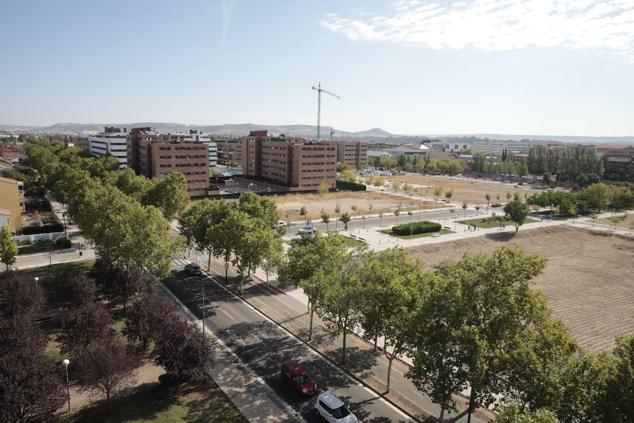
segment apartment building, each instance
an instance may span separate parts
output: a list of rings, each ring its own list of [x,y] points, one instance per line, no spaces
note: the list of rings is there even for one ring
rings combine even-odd
[[[335,146],[337,150],[337,162],[340,163],[345,164],[355,169],[359,170],[367,167],[367,142],[361,141],[325,141],[324,143]]]
[[[158,134],[154,132],[149,128],[135,128],[130,132],[128,151],[129,162],[136,172],[150,178],[158,178],[163,177],[170,173],[181,172],[187,180],[187,193],[192,197],[206,196],[209,188],[209,146],[203,142],[188,140],[188,135],[180,135]]]
[[[89,152],[93,155],[99,157],[109,154],[113,155],[118,160],[120,169],[128,167],[127,154],[127,139],[128,135],[125,128],[105,127],[104,132],[89,137],[88,144]]]
[[[242,140],[228,140],[224,141],[217,141],[218,157],[218,164],[227,166],[238,165],[242,162],[243,157],[242,152],[243,147]]]
[[[211,139],[210,135],[204,135],[197,130],[190,130],[189,133],[184,136],[183,140],[187,142],[201,142],[208,146],[209,154],[209,165],[210,169],[216,167],[218,163],[218,144]]]
[[[21,214],[25,211],[23,184],[23,182],[8,178],[0,177],[0,221],[7,224],[12,232],[16,232],[20,230],[22,226]]]
[[[242,168],[245,176],[271,183],[285,186],[288,191],[309,191],[316,190],[324,182],[330,187],[335,187],[336,181],[337,147],[327,142],[312,142],[302,138],[281,136],[272,138],[266,131],[254,131],[242,139]]]

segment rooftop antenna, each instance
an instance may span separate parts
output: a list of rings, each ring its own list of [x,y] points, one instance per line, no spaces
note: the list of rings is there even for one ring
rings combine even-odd
[[[317,86],[318,87],[312,86],[312,90],[314,90],[318,92],[318,104],[317,125],[317,141],[321,140],[320,139],[320,120],[321,100],[321,93],[323,92],[332,96],[338,99],[341,99],[341,97],[333,93],[328,91],[321,88],[321,86],[320,81]]]

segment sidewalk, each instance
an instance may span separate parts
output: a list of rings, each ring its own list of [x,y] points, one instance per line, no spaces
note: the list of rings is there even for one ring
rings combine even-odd
[[[215,364],[208,374],[249,422],[262,423],[301,423],[305,421],[294,410],[278,397],[268,385],[250,369],[241,363],[243,362],[206,327],[205,332],[215,339],[217,347],[215,358]],[[201,322],[162,284],[154,288],[154,294],[173,302],[178,305],[177,310],[184,317],[198,324]]]

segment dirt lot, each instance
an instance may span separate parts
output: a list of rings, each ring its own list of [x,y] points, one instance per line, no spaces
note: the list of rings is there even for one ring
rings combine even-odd
[[[611,226],[615,225],[618,227],[629,229],[634,229],[634,215],[630,214],[631,215],[626,215],[616,216],[612,218],[608,219],[599,219],[595,222],[598,224],[608,225]]]
[[[352,215],[373,214],[392,212],[401,204],[403,210],[417,210],[421,208],[433,208],[433,203],[416,200],[375,192],[342,192],[338,193],[328,193],[321,196],[317,194],[291,194],[283,196],[275,196],[269,197],[277,203],[279,215],[285,219],[298,218],[301,207],[306,207],[310,219],[318,219],[322,209],[331,215],[331,220],[335,215],[335,210],[338,203],[342,214],[346,212]],[[351,208],[356,206],[356,212]],[[373,206],[370,212],[369,205]]]
[[[489,252],[506,245],[516,245],[531,253],[537,253],[547,257],[549,261],[544,273],[537,279],[536,287],[542,289],[548,297],[555,318],[562,320],[570,329],[573,335],[583,347],[593,352],[610,350],[613,346],[615,337],[634,334],[634,241],[614,236],[594,234],[583,230],[560,226],[530,230],[521,229],[517,235],[507,234],[493,234],[489,236],[416,247],[412,249],[412,254],[432,265],[444,259],[458,259],[466,252]]]
[[[498,201],[495,196],[499,195],[500,202],[506,202],[506,193],[514,194],[516,191],[523,198],[525,193],[529,195],[538,191],[532,190],[529,188],[517,188],[499,183],[456,178],[415,175],[387,177],[386,180],[396,180],[402,183],[407,183],[418,189],[423,184],[425,195],[431,196],[435,187],[441,187],[444,191],[453,190],[453,196],[452,201],[461,203],[465,202],[469,204],[486,204],[485,194],[490,194],[492,203]],[[445,198],[443,193],[442,199]]]

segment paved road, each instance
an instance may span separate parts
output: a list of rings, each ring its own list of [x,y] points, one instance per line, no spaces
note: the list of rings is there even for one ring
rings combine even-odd
[[[349,229],[354,229],[367,228],[381,226],[388,226],[415,221],[426,220],[433,221],[457,218],[462,218],[481,215],[479,214],[483,214],[474,210],[469,210],[465,211],[457,209],[454,214],[447,210],[427,211],[422,213],[416,212],[411,217],[405,213],[397,217],[393,216],[384,216],[380,219],[378,216],[368,217],[364,220],[360,218],[353,219],[348,225]],[[340,232],[344,227],[343,223],[339,222],[335,225],[335,217],[331,216],[331,221],[328,225],[328,230],[334,230],[336,226]],[[287,235],[296,235],[298,230],[304,225],[301,224],[293,224],[288,228]],[[318,231],[326,231],[327,225],[323,223],[313,223]]]
[[[301,399],[284,384],[279,375],[280,364],[289,360],[299,360],[316,380],[320,390],[332,391],[348,403],[355,414],[365,422],[380,423],[413,421],[390,404],[377,396],[374,392],[364,387],[310,348],[270,321],[251,307],[210,279],[206,279],[206,293],[205,324],[224,342],[282,398],[295,409],[308,423],[321,421],[314,413],[314,399]],[[200,315],[200,278],[187,278],[166,284],[178,297],[194,298],[183,302],[195,313]]]

